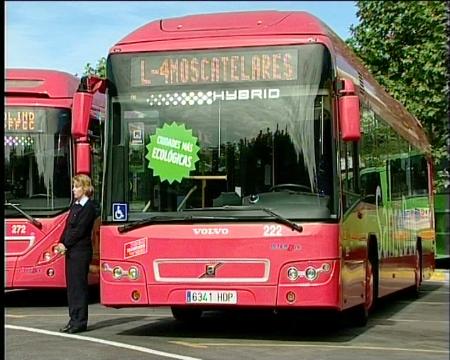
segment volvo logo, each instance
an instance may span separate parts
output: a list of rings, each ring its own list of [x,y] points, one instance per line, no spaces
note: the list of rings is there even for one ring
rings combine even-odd
[[[207,264],[206,267],[205,271],[200,277],[200,278],[211,277],[215,277],[216,275],[216,273],[219,267],[223,265],[221,262],[214,264]]]
[[[229,229],[227,228],[193,228],[193,233],[196,235],[228,235],[229,233]]]

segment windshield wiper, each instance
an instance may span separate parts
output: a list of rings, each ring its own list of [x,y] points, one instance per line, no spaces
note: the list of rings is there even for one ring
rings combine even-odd
[[[118,231],[121,233],[127,232],[140,227],[157,224],[179,222],[200,221],[204,220],[209,221],[219,221],[242,220],[242,217],[230,216],[209,216],[187,215],[182,216],[153,216],[146,219],[140,220],[124,225],[118,227]],[[186,211],[200,211],[223,210],[240,210],[238,211],[249,210],[253,211],[258,210],[263,211],[272,216],[276,223],[277,222],[288,226],[294,231],[303,232],[303,227],[280,215],[267,208],[261,207],[253,207],[245,208],[226,205],[222,207],[205,208],[197,209],[190,209]]]
[[[42,223],[37,220],[18,207],[17,204],[12,203],[8,202],[6,202],[5,201],[4,206],[9,206],[15,209],[16,210],[32,223],[32,224],[36,226],[37,228],[42,229]]]
[[[261,208],[254,208],[260,210],[261,210],[273,216],[277,222],[289,226],[293,231],[297,231],[301,233],[303,231],[303,227],[280,215],[267,208],[263,207],[259,207]]]
[[[186,215],[184,216],[153,216],[146,219],[136,221],[126,225],[119,226],[117,230],[121,233],[127,232],[137,228],[149,225],[177,222],[202,221],[200,220],[213,221],[223,221],[236,220],[236,217],[227,217],[205,216],[198,216]]]
[[[303,227],[284,217],[280,215],[268,208],[264,207],[252,207],[232,206],[226,205],[222,207],[201,208],[191,209],[187,211],[214,211],[219,210],[217,211],[226,210],[233,211],[233,210],[237,211],[241,211],[248,210],[253,211],[257,210],[262,211],[272,216],[276,222],[286,225],[294,231],[303,232]]]

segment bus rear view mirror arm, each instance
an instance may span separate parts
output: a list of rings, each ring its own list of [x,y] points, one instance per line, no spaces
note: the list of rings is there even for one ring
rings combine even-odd
[[[339,109],[339,119],[342,141],[359,141],[361,136],[360,125],[360,106],[359,99],[355,92],[353,82],[347,79],[343,79],[340,84],[338,105]]]

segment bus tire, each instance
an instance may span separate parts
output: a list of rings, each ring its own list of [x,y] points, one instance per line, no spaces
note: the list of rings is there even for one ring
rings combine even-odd
[[[422,260],[422,245],[420,237],[419,239],[418,237],[416,245],[415,258],[414,270],[415,274],[415,283],[412,288],[411,295],[415,297],[418,297],[420,288],[422,281],[422,276],[423,272],[422,265],[423,267]]]
[[[180,307],[172,306],[171,308],[172,314],[175,319],[179,321],[186,322],[192,322],[199,319],[200,318],[202,314],[202,310],[197,308],[184,307]]]
[[[377,241],[375,237],[371,236],[369,240],[369,252],[368,257],[371,262],[372,266],[373,278],[373,301],[370,310],[372,311],[376,305],[378,301],[379,289],[379,267],[378,248]]]
[[[353,310],[351,314],[351,321],[353,325],[359,327],[363,327],[367,325],[368,320],[369,316],[369,312],[373,304],[373,267],[370,259],[367,259],[366,265],[365,276],[365,291],[364,302],[356,306]]]

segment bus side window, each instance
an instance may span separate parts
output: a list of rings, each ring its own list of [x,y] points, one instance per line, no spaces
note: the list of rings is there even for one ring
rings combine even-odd
[[[393,199],[398,199],[404,196],[408,195],[407,174],[407,159],[403,158],[398,158],[400,159],[389,160],[390,164],[391,184],[391,194]]]
[[[381,185],[380,174],[378,171],[374,170],[375,171],[370,171],[361,175],[361,193],[363,201],[372,204],[377,204],[381,205],[382,199]],[[379,188],[378,192],[380,192],[381,196],[380,196],[377,203],[377,195],[377,188]]]
[[[341,171],[342,189],[342,203],[344,212],[348,210],[352,206],[360,199],[359,190],[359,170],[358,149],[358,145],[356,142],[348,143],[341,141],[340,152]]]
[[[427,163],[425,157],[420,155],[410,157],[410,167],[409,167],[411,182],[412,195],[422,195],[427,194],[428,190],[428,176]]]

